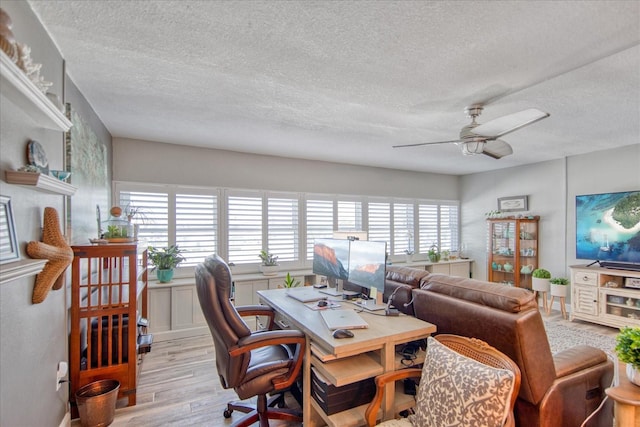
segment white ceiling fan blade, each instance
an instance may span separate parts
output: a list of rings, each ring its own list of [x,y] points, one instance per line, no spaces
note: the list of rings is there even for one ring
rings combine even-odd
[[[442,144],[449,143],[458,143],[463,141],[461,140],[453,140],[449,141],[444,141],[432,142],[416,143],[412,144],[396,145],[392,146],[392,148],[399,148],[412,147],[428,145]]]
[[[549,117],[550,114],[537,109],[528,109],[519,112],[500,117],[477,126],[471,131],[475,134],[492,139],[496,139],[530,124],[534,123],[547,117]]]
[[[513,153],[512,147],[504,141],[500,140],[488,140],[485,144],[482,154],[484,154],[495,159],[499,159],[505,156],[509,155]]]

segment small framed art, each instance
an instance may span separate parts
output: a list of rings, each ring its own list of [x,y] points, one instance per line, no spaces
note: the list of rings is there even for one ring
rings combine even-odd
[[[20,259],[20,253],[16,236],[14,219],[10,197],[4,196],[0,196],[0,264],[17,261]]]
[[[524,211],[528,210],[528,196],[525,195],[521,196],[514,196],[508,197],[498,198],[498,210],[503,212],[507,212]]]

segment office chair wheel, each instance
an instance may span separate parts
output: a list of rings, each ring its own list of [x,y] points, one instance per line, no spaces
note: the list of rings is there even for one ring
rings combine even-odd
[[[225,409],[223,413],[224,418],[231,418],[232,414],[233,411],[228,409]]]

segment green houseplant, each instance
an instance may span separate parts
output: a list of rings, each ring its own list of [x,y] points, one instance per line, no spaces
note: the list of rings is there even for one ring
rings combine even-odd
[[[291,276],[289,272],[288,272],[284,280],[283,287],[286,288],[298,287],[300,285],[300,281]]]
[[[532,287],[534,291],[549,292],[550,288],[550,284],[551,274],[548,270],[540,268],[536,268],[532,273]]]
[[[616,337],[616,344],[615,351],[619,359],[626,364],[626,372],[628,377],[631,382],[637,385],[640,385],[640,328],[636,327],[622,327],[620,332]]]
[[[569,283],[567,278],[561,277],[555,277],[550,279],[550,285],[551,296],[566,297],[567,293],[568,285]]]
[[[275,255],[267,250],[261,250],[259,254],[259,258],[261,259],[261,263],[260,270],[264,275],[268,276],[277,274],[279,268],[278,261],[278,256]]]
[[[153,267],[152,271],[155,270],[159,282],[164,283],[170,282],[173,278],[174,268],[186,259],[182,255],[182,250],[176,245],[172,245],[164,248],[158,248],[150,246],[148,250],[148,257]]]
[[[429,260],[432,262],[439,262],[440,258],[440,253],[438,249],[437,243],[433,243],[430,247],[428,253]]]

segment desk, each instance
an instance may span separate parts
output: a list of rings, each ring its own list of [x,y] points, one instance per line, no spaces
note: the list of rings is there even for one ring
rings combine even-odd
[[[436,331],[436,326],[410,316],[387,317],[365,312],[359,313],[370,326],[366,329],[353,330],[355,337],[346,339],[334,339],[323,321],[319,311],[310,309],[295,299],[288,297],[286,288],[258,291],[260,301],[274,309],[285,321],[288,325],[305,333],[306,339],[305,357],[303,368],[303,394],[305,398],[303,405],[303,423],[305,427],[321,425],[338,426],[353,426],[364,425],[364,411],[367,405],[327,416],[311,396],[311,365],[320,372],[336,386],[341,386],[397,369],[400,364],[396,359],[395,346],[410,341],[425,338]],[[395,402],[395,384],[388,384],[386,389],[383,404],[383,419],[392,419],[399,406]],[[341,302],[343,308],[351,308],[351,304],[347,302]]]
[[[619,361],[618,374],[618,385],[605,390],[606,394],[614,401],[614,415],[616,427],[640,427],[640,388],[630,382],[626,374],[626,364]]]

